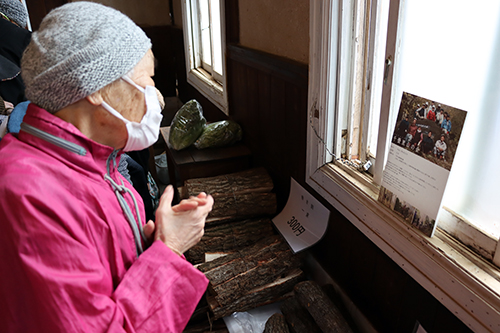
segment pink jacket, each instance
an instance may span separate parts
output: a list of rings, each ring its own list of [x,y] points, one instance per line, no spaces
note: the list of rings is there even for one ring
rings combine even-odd
[[[0,332],[124,332],[181,332],[185,326],[206,288],[208,281],[202,273],[159,241],[155,242],[137,258],[133,234],[109,182],[104,180],[107,159],[113,153],[113,149],[90,140],[81,134],[74,126],[31,104],[24,119],[26,124],[75,144],[86,151],[82,156],[22,130],[17,137],[9,134],[0,143]],[[113,166],[110,174],[114,181],[127,183]],[[143,203],[136,191],[128,184],[140,204],[141,218],[144,224]],[[130,195],[124,194],[129,206],[134,207]]]

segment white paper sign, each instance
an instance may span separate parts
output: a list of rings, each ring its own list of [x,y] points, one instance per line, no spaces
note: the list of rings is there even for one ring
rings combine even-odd
[[[288,201],[282,212],[273,219],[274,224],[287,241],[294,252],[295,253],[309,247],[319,241],[325,233],[328,223],[330,211],[301,186],[291,177],[291,187]]]
[[[404,222],[412,225],[431,238],[434,233],[442,200],[467,113],[462,110],[424,98],[404,92],[401,101],[400,108],[384,173],[378,200],[401,217]],[[441,125],[438,117],[436,111],[441,115]],[[450,123],[443,127],[445,120]]]

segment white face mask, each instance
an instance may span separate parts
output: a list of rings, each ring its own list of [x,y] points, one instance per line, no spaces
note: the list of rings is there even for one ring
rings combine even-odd
[[[159,102],[156,87],[147,85],[145,89],[133,82],[128,76],[124,76],[123,79],[124,80],[135,87],[139,90],[144,93],[147,110],[140,123],[130,121],[123,117],[120,113],[113,109],[110,105],[103,101],[102,106],[112,114],[123,121],[126,125],[128,137],[125,147],[123,148],[124,152],[142,150],[154,144],[158,138],[162,117],[162,109]]]

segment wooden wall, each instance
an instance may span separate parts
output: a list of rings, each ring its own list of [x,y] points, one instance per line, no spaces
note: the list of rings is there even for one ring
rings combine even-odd
[[[304,179],[305,169],[305,143],[307,115],[305,111],[307,107],[307,90],[308,70],[307,66],[260,52],[234,45],[229,45],[226,60],[227,64],[230,117],[242,125],[244,136],[244,141],[253,153],[255,166],[265,166],[275,181],[276,192],[279,192],[278,203],[281,208],[287,199],[291,176],[299,182]]]
[[[240,32],[239,36],[240,44],[250,48],[263,51],[270,54],[281,56],[306,64],[309,62],[309,0],[237,0],[238,12],[236,16],[239,20],[239,24]]]

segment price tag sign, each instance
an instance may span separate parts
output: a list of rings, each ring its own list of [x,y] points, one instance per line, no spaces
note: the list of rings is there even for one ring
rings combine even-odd
[[[311,246],[320,240],[325,233],[328,223],[330,211],[301,186],[291,177],[291,187],[288,201],[283,211],[272,220],[274,224],[287,241],[294,252],[296,253]]]

